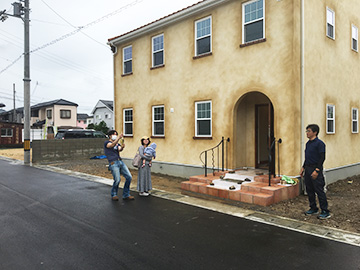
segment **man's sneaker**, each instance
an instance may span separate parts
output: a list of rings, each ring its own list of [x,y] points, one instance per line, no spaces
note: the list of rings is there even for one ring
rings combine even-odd
[[[330,215],[329,211],[324,211],[324,209],[318,217],[318,219],[326,219],[331,217],[331,213]]]
[[[123,198],[123,200],[132,200],[136,199],[132,196],[128,196],[128,197]]]
[[[118,201],[119,199],[119,197],[117,196],[113,196],[112,199],[114,201]]]
[[[309,210],[305,212],[305,215],[309,216],[312,215],[318,214],[318,210],[313,209],[309,209]]]

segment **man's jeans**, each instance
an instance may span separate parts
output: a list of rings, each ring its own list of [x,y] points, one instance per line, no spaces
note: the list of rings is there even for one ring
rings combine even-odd
[[[114,181],[113,184],[111,191],[111,196],[113,197],[117,195],[120,182],[120,174],[124,176],[125,178],[125,182],[123,190],[123,198],[126,198],[130,196],[130,185],[132,178],[131,174],[129,170],[125,164],[124,165],[123,161],[118,160],[113,162],[113,164],[109,164],[109,168],[113,176]]]

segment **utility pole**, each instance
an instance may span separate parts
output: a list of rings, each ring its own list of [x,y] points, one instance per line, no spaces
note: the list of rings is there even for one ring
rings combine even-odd
[[[13,122],[16,122],[16,113],[15,98],[15,82],[13,85]]]
[[[30,80],[31,82],[30,75],[30,59],[29,32],[30,34],[29,27],[30,18],[29,14],[30,12],[29,5],[29,0],[24,0],[25,5],[24,12],[24,70],[24,126],[24,165],[30,165]]]
[[[0,12],[0,21],[4,22],[9,16],[23,19],[24,25],[24,79],[23,77],[24,85],[24,165],[30,165],[30,80],[30,58],[29,35],[29,25],[30,19],[29,12],[30,14],[29,4],[29,0],[20,0],[20,2],[16,2],[12,3],[14,10],[13,15],[6,13],[6,10]],[[23,6],[21,2],[24,2],[24,6]]]

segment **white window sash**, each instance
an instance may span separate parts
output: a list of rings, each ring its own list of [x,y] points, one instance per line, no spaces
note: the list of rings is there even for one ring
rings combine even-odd
[[[352,25],[352,32],[351,47],[354,51],[358,52],[358,28],[354,25]],[[357,47],[355,49],[353,45],[353,40],[355,40],[356,44]]]
[[[326,17],[327,21],[326,26],[326,35],[331,38],[334,39],[335,39],[335,12],[329,8],[327,6]],[[333,28],[333,36],[330,36],[328,32],[328,24],[332,26]]]
[[[131,48],[131,55],[132,53],[132,45],[129,46],[123,48],[123,74],[127,74],[127,72],[125,72],[125,64],[131,61],[132,61],[132,55],[131,58],[125,59],[125,50]],[[131,71],[132,73],[132,70]]]
[[[133,109],[123,109],[123,129],[124,135],[133,135],[133,133],[126,133],[126,127],[125,129],[126,124],[131,124],[132,126],[133,127],[133,120],[132,121],[126,120],[126,113],[127,111],[131,111],[132,118],[133,119]],[[132,127],[132,131],[133,129]]]
[[[152,113],[152,136],[165,136],[165,110],[164,106],[153,106]],[[163,108],[163,119],[159,120],[155,120],[155,109],[157,109],[158,108]],[[164,127],[163,134],[155,134],[155,123],[163,123],[163,129]]]
[[[358,118],[358,109],[356,108],[352,108],[351,115],[352,120],[351,125],[352,123],[351,127],[352,133],[359,133]],[[354,130],[354,122],[356,125],[356,130]],[[354,119],[354,112],[356,113],[356,117]]]
[[[265,37],[265,0],[263,0],[263,14],[262,18],[257,18],[259,19],[252,20],[248,22],[245,22],[245,7],[250,4],[258,0],[254,0],[242,4],[242,42],[244,45],[245,41],[245,27],[249,24],[257,22],[262,20],[263,22],[263,35],[262,39],[266,38]]]
[[[161,35],[158,35],[152,38],[152,67],[155,67],[154,58],[155,54],[159,52],[162,52],[163,56],[163,60],[162,64],[159,65],[164,65],[165,61],[164,46],[165,48],[164,44],[165,40],[164,39],[164,34],[159,34]],[[157,37],[162,37],[163,46],[162,49],[155,50],[154,46],[154,42],[156,38],[159,38]],[[156,66],[158,66],[157,64]]]
[[[203,101],[199,102],[195,102],[195,136],[198,137],[211,137],[212,135],[212,102],[210,101]],[[199,104],[203,104],[205,103],[210,103],[210,117],[208,118],[198,118],[198,106]],[[208,135],[199,135],[198,132],[198,121],[202,121],[203,120],[210,121],[210,134]]]
[[[326,133],[329,134],[335,134],[335,105],[333,105],[327,104],[326,109]],[[328,124],[331,120],[333,124],[333,131],[330,131],[329,128]],[[332,110],[332,117],[329,117],[328,114],[330,107]]]
[[[208,17],[195,21],[195,56],[198,56],[197,49],[198,49],[197,46],[198,40],[203,39],[207,37],[210,37],[210,51],[207,53],[211,53],[212,51],[212,18],[213,17],[209,16]],[[200,36],[202,37],[197,37],[198,25],[201,21],[202,22],[207,20],[210,20],[210,33],[206,35]]]

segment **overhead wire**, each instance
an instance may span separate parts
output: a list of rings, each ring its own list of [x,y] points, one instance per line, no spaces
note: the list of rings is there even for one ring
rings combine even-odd
[[[55,54],[48,52],[45,50],[42,51],[38,52],[34,55],[36,55],[43,58],[47,60],[76,71],[89,74],[94,77],[99,77],[97,78],[103,79],[108,76],[101,74],[97,71],[87,68],[69,60]],[[22,47],[18,45],[17,41],[21,41],[22,39],[4,30],[0,29],[0,31],[2,34],[2,39],[11,44],[19,48],[23,48]],[[32,44],[32,46],[38,46],[33,44]]]
[[[83,26],[78,27],[73,31],[58,38],[48,43],[41,46],[30,51],[30,53],[32,53],[45,48],[63,40],[71,36],[76,34],[82,30],[83,30],[103,21],[104,20],[121,12],[143,1],[144,0],[136,0],[120,8],[119,9],[104,16]],[[1,71],[0,73],[1,75]]]
[[[57,12],[48,4],[43,0],[41,0],[46,6],[60,18],[67,23],[67,24],[76,29],[78,29],[78,27],[74,25],[67,20]],[[90,39],[106,48],[107,50],[108,48],[108,46],[98,41],[82,31],[80,31],[81,33]]]
[[[142,0],[136,0],[132,2],[124,6],[123,6],[116,10],[106,15],[101,17],[98,19],[87,24],[83,26],[78,27],[73,31],[58,38],[52,41],[34,49],[29,51],[29,54],[31,54],[38,51],[57,43],[67,38],[76,34],[81,31],[105,20],[125,10],[142,2],[144,1]],[[10,64],[0,71],[0,75],[20,60],[25,53],[23,53]]]

